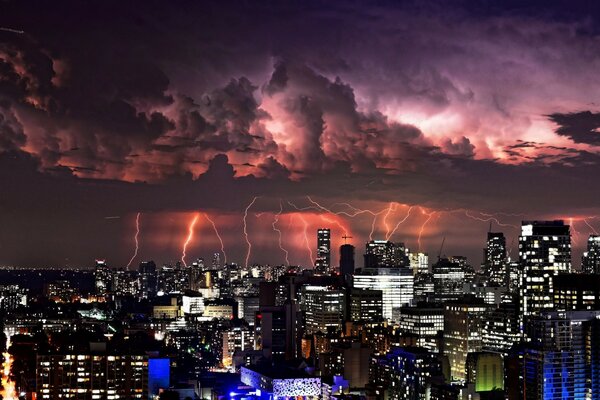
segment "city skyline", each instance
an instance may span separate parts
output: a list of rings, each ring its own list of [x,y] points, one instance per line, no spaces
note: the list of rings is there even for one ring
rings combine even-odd
[[[408,247],[436,254],[444,237],[448,254],[464,255],[478,266],[490,221],[494,231],[503,231],[513,254],[521,219],[563,219],[573,227],[574,265],[578,265],[589,234],[600,228],[597,184],[599,108],[594,89],[598,86],[597,5],[537,2],[492,4],[429,2],[346,4],[313,2],[281,6],[186,3],[181,8],[155,4],[142,8],[130,4],[82,5],[70,1],[41,5],[33,17],[26,2],[3,2],[0,20],[0,137],[0,217],[0,265],[90,265],[94,258],[106,258],[116,265],[126,265],[134,255],[136,220],[140,221],[139,258],[180,260],[194,217],[199,216],[186,250],[190,257],[207,256],[221,249],[218,233],[231,260],[246,264],[248,241],[252,247],[252,262],[309,264],[316,255],[311,237],[309,252],[304,235],[324,226],[332,229],[333,263],[344,234],[359,248],[370,237],[404,242]]]

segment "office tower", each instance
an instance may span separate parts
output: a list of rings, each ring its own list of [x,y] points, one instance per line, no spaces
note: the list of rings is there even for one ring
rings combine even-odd
[[[95,288],[96,294],[101,295],[105,295],[111,288],[112,277],[112,273],[105,260],[96,260],[95,270],[94,272]]]
[[[589,274],[600,274],[600,235],[590,235],[588,239],[587,246],[587,251],[583,253],[582,260],[582,271]]]
[[[449,357],[452,379],[457,380],[465,380],[466,376],[466,362],[468,353],[481,351],[483,346],[482,338],[483,318],[490,307],[478,299],[466,299],[459,301],[450,301],[445,304],[444,317],[444,354]]]
[[[383,295],[381,290],[359,289],[352,288],[350,291],[350,307],[349,320],[355,322],[365,322],[369,323],[382,321],[383,317]]]
[[[437,301],[443,302],[460,299],[464,295],[463,286],[465,279],[465,272],[463,266],[458,262],[454,262],[447,258],[440,258],[432,267],[433,279],[435,292],[434,296]]]
[[[350,244],[345,244],[340,247],[340,274],[343,276],[348,276],[353,274],[355,270],[355,247]]]
[[[497,309],[492,309],[483,317],[482,338],[484,351],[488,351],[495,352],[507,355],[514,344],[518,343],[521,338],[521,334],[519,324],[519,311],[517,302],[502,302]]]
[[[420,273],[414,276],[414,303],[425,302],[430,302],[434,301],[435,293],[434,276],[430,273]]]
[[[524,275],[524,266],[518,261],[512,261],[508,263],[508,290],[510,293],[520,295],[520,291],[521,285]]]
[[[491,284],[498,286],[507,286],[507,267],[506,240],[504,234],[501,232],[488,232],[486,247],[484,250],[484,256],[483,271],[488,277]]]
[[[212,268],[215,270],[220,270],[221,268],[221,260],[220,253],[216,252],[213,255],[212,264]]]
[[[600,310],[600,275],[596,274],[560,274],[553,277],[553,300],[555,311],[572,311],[595,310]]]
[[[363,388],[368,384],[369,378],[369,364],[370,358],[373,353],[373,349],[369,346],[363,344],[359,341],[353,341],[351,342],[342,342],[332,345],[330,352],[319,354],[319,369],[321,372],[321,376],[329,376],[340,375],[348,382],[348,386],[354,389]]]
[[[437,352],[439,349],[439,340],[444,330],[444,307],[439,307],[429,306],[425,304],[420,304],[415,307],[401,307],[398,325],[400,332],[416,337],[416,345],[427,349],[432,352]]]
[[[600,378],[598,374],[598,347],[600,343],[598,333],[598,318],[600,318],[600,311],[570,311],[568,312],[544,312],[529,319],[527,336],[531,339],[525,346],[521,354],[522,388],[522,399],[531,400],[536,399],[600,399],[600,394],[597,390]]]
[[[523,221],[521,233],[519,240],[519,257],[524,269],[523,283],[521,289],[521,314],[525,317],[536,315],[540,312],[553,309],[553,281],[552,277],[560,273],[571,272],[571,242],[569,226],[559,219],[554,221]]]
[[[294,359],[299,353],[299,347],[300,341],[298,337],[299,325],[301,318],[297,305],[294,301],[286,300],[282,306],[261,305],[255,319],[255,335],[257,348],[263,351],[264,357],[268,359]]]
[[[389,353],[373,358],[371,366],[370,382],[378,398],[402,399],[411,400],[428,400],[432,381],[441,379],[443,375],[442,370],[442,364],[436,354],[419,347],[393,347]]]
[[[195,291],[199,291],[200,288],[208,288],[213,286],[216,273],[210,273],[209,271],[205,271],[204,260],[200,258],[188,265],[187,269],[188,279],[189,279],[188,288]]]
[[[409,252],[409,263],[414,275],[422,273],[429,273],[429,259],[427,253],[420,253],[422,252],[415,253]]]
[[[331,264],[331,240],[330,233],[331,233],[329,228],[321,228],[317,230],[317,256],[315,264],[316,269],[319,273],[328,274],[332,273]]]
[[[135,296],[138,292],[139,286],[138,277],[138,273],[135,271],[127,271],[123,269],[119,269],[114,271],[113,276],[112,286],[112,290],[116,295],[121,296]]]
[[[100,353],[91,351],[87,353],[37,355],[36,379],[37,399],[46,399],[70,398],[79,399],[114,399],[118,398],[137,399],[148,399],[148,367],[149,361],[147,355],[129,355]]]
[[[413,299],[414,291],[414,284],[412,272],[409,268],[404,267],[402,268],[375,268],[363,269],[354,275],[353,282],[353,287],[359,289],[368,289],[379,290],[382,292],[383,306],[383,317],[389,320],[393,320],[392,310],[403,306],[410,305]]]
[[[342,325],[345,315],[346,307],[345,290],[327,286],[306,285],[302,287],[302,295],[301,293],[302,303],[301,308],[305,315],[305,333],[310,334],[321,332],[326,333],[330,330],[339,331],[342,329]]]
[[[144,261],[139,264],[138,274],[139,290],[139,294],[140,298],[150,298],[155,296],[157,292],[157,277],[156,264],[152,261]]]
[[[372,240],[367,242],[364,257],[364,268],[385,268],[408,267],[410,264],[405,247],[403,243],[395,243],[385,240]]]

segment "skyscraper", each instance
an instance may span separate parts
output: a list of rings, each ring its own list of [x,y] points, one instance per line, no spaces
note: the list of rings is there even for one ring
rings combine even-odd
[[[483,271],[489,278],[490,283],[500,286],[507,286],[507,274],[506,240],[503,232],[488,232],[486,248],[484,250],[484,258]]]
[[[389,320],[393,319],[392,313],[393,309],[398,309],[403,306],[411,304],[414,296],[414,284],[412,272],[409,268],[366,268],[354,275],[353,282],[353,287],[360,289],[373,289],[382,291],[383,307],[383,317]]]
[[[444,302],[451,300],[457,300],[462,297],[464,293],[463,286],[465,279],[465,272],[462,265],[447,258],[440,258],[432,267],[433,279],[435,292],[434,296],[437,301]]]
[[[384,267],[388,268],[399,267],[408,267],[410,263],[405,247],[403,243],[395,243],[385,240],[372,240],[366,243],[364,258],[364,264],[365,268],[373,268]]]
[[[321,228],[317,230],[317,256],[315,266],[318,272],[322,273],[327,274],[331,273],[331,245],[330,228]]]
[[[340,273],[342,276],[351,275],[354,273],[355,265],[355,247],[350,244],[345,244],[340,247]]]
[[[561,220],[553,221],[523,221],[521,235],[519,239],[519,257],[524,270],[524,275],[521,287],[521,315],[526,317],[539,314],[539,312],[553,309],[553,277],[562,272],[571,272],[571,246],[570,227]]]
[[[582,260],[582,268],[583,272],[591,274],[600,274],[600,235],[590,235],[588,239],[587,246],[587,251],[583,253]]]

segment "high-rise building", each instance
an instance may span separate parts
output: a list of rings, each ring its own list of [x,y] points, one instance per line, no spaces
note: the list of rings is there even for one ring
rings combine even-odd
[[[292,359],[296,357],[299,352],[298,346],[299,342],[298,333],[298,327],[300,318],[297,305],[294,301],[286,300],[282,306],[260,305],[259,311],[256,315],[255,325],[255,335],[257,348],[263,351],[263,355],[269,359]]]
[[[524,270],[523,282],[521,286],[521,314],[525,317],[538,314],[543,311],[553,310],[553,277],[558,274],[571,271],[571,246],[570,227],[560,220],[553,221],[523,221],[521,233],[519,240],[519,257]]]
[[[582,268],[583,272],[590,274],[600,274],[600,235],[590,235],[588,239],[587,246],[587,251],[584,252],[582,258]]]
[[[320,332],[326,333],[328,330],[341,331],[346,309],[345,290],[327,286],[306,285],[302,287],[302,309],[305,315],[305,333],[310,334]]]
[[[96,260],[94,275],[95,285],[96,294],[103,295],[107,294],[110,290],[112,281],[112,273],[105,260]]]
[[[140,298],[149,298],[155,296],[157,292],[157,282],[158,278],[155,261],[144,261],[139,264],[139,273],[138,277],[139,281],[139,294]]]
[[[419,253],[415,253],[409,252],[409,259],[410,267],[413,271],[413,274],[416,275],[422,273],[429,273],[429,258],[427,253],[417,252]]]
[[[600,275],[596,274],[560,274],[553,277],[553,301],[555,310],[560,311],[600,310]]]
[[[389,320],[393,319],[393,310],[411,304],[414,296],[414,283],[412,271],[406,267],[400,268],[366,268],[355,274],[353,278],[353,287],[359,289],[370,289],[382,291],[383,305],[383,317]]]
[[[488,277],[491,284],[498,286],[507,286],[507,265],[506,242],[505,235],[501,232],[488,232],[486,247],[484,250],[484,256],[483,271]]]
[[[410,264],[406,249],[403,243],[395,243],[385,240],[372,240],[367,242],[364,257],[364,264],[365,268],[385,268],[408,267]]]
[[[483,349],[485,351],[495,352],[507,355],[514,344],[518,343],[521,338],[521,334],[519,326],[519,321],[518,306],[517,302],[502,302],[498,308],[492,309],[484,316],[483,321],[482,333]]]
[[[479,299],[452,301],[445,304],[444,319],[444,354],[449,357],[452,379],[457,380],[465,380],[466,376],[466,363],[468,353],[481,351],[483,346],[482,334],[484,317],[490,306],[485,304]]]
[[[350,244],[345,244],[340,247],[340,263],[339,261],[340,274],[343,276],[349,276],[353,274],[355,269],[355,247]]]
[[[598,348],[600,343],[598,329],[598,320],[600,316],[600,311],[571,311],[569,312],[544,312],[529,319],[527,336],[530,340],[523,349],[520,359],[522,364],[521,368],[522,394],[520,398],[528,400],[539,399],[595,399],[600,398],[600,394],[597,390],[600,383],[598,372]]]
[[[317,231],[317,256],[315,264],[316,270],[321,273],[328,274],[332,273],[331,266],[331,239],[330,235],[331,233],[329,228],[319,228]]]
[[[447,258],[440,258],[432,267],[433,279],[435,292],[434,296],[437,301],[443,302],[460,299],[464,295],[463,286],[465,282],[465,272],[462,265]]]
[[[381,290],[361,289],[356,289],[352,288],[350,291],[350,307],[349,320],[355,322],[359,321],[364,322],[380,322],[383,318],[383,299]]]
[[[416,344],[436,353],[439,349],[439,340],[444,330],[444,308],[426,305],[419,305],[416,307],[401,307],[398,325],[399,329],[402,333],[412,335],[416,337]]]

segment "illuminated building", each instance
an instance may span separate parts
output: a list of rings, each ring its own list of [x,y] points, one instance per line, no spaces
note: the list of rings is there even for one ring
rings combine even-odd
[[[154,319],[176,319],[184,315],[181,307],[178,303],[178,299],[176,297],[168,298],[170,304],[156,305],[153,306],[153,315],[152,313]]]
[[[553,277],[560,273],[571,272],[571,240],[569,226],[562,221],[555,221],[523,221],[519,243],[519,257],[524,269],[523,283],[521,289],[521,312],[523,316],[537,315],[539,312],[553,310]]]
[[[92,351],[86,354],[60,354],[38,355],[37,359],[36,386],[38,399],[57,399],[62,398],[85,399],[148,399],[149,392],[148,381],[148,365],[149,361],[147,355],[134,355],[112,354]]]
[[[237,316],[237,303],[232,299],[221,298],[223,299],[217,299],[209,300],[205,301],[204,306],[203,319],[215,319],[213,318],[230,320]]]
[[[121,269],[117,269],[113,273],[112,289],[115,295],[122,296],[135,296],[138,292],[138,277],[136,271],[128,271]]]
[[[74,297],[78,296],[79,292],[76,288],[73,288],[68,280],[56,280],[58,281],[49,282],[44,285],[44,295],[48,298],[58,302],[71,302]]]
[[[488,277],[491,284],[499,286],[507,286],[507,267],[506,240],[504,234],[501,232],[488,232],[486,247],[484,250],[484,256],[483,271]]]
[[[435,297],[435,289],[434,278],[433,274],[429,273],[419,273],[414,276],[414,303],[425,302],[433,302]]]
[[[429,273],[429,258],[427,253],[420,253],[422,252],[414,253],[410,252],[409,255],[409,261],[410,267],[413,271],[414,276],[415,275],[423,273]]]
[[[305,315],[305,332],[308,334],[319,332],[326,332],[331,329],[338,331],[342,330],[342,325],[345,315],[346,306],[345,291],[341,289],[325,286],[306,285],[302,287],[302,309]]]
[[[200,295],[193,292],[188,292],[182,296],[182,312],[186,315],[200,315],[204,313],[204,298]]]
[[[436,353],[439,349],[438,342],[444,330],[444,309],[440,307],[434,307],[423,304],[416,307],[402,307],[400,310],[400,315],[398,323],[398,327],[402,333],[413,335],[417,338],[417,345]]]
[[[467,358],[466,369],[467,378],[466,379],[467,383],[475,384],[475,392],[488,392],[494,390],[504,390],[504,364],[502,355],[497,353],[481,352],[474,352],[468,354]]]
[[[359,289],[368,289],[379,290],[382,292],[383,306],[383,317],[389,320],[393,319],[392,309],[408,305],[412,302],[414,294],[414,282],[412,272],[409,268],[405,267],[399,268],[366,268],[355,274],[353,278],[353,287]]]
[[[317,255],[315,263],[315,267],[318,272],[325,274],[329,274],[332,272],[331,267],[331,233],[329,228],[321,228],[317,230]]]
[[[470,299],[466,301],[453,301],[445,304],[444,317],[444,354],[449,358],[451,370],[451,375],[454,380],[464,381],[466,377],[466,363],[468,353],[481,351],[483,346],[482,333],[484,315],[490,307],[477,299]]]
[[[232,365],[233,354],[237,351],[253,350],[254,346],[254,333],[250,326],[244,320],[236,320],[229,329],[222,332],[222,363],[226,368]]]
[[[96,260],[94,275],[95,287],[96,294],[103,295],[107,294],[111,290],[112,282],[112,273],[111,269],[107,265],[105,260]]]
[[[339,263],[340,273],[343,276],[348,276],[353,274],[355,270],[355,247],[350,244],[345,244],[340,247],[340,259]]]
[[[27,290],[16,285],[0,285],[0,312],[14,311],[21,306],[27,306]]]
[[[442,365],[437,355],[420,347],[394,347],[388,354],[374,358],[371,367],[371,376],[370,380],[379,393],[376,392],[378,398],[382,398],[414,400],[424,400],[429,398],[431,382],[442,375]]]
[[[440,258],[432,267],[434,290],[435,288],[434,296],[437,301],[444,302],[460,299],[464,294],[463,285],[465,282],[465,272],[463,267],[459,262],[455,262],[447,258]]]
[[[589,274],[600,274],[600,235],[590,235],[588,239],[587,246],[587,251],[584,252],[582,258],[582,271]]]
[[[521,335],[519,325],[519,317],[517,304],[513,302],[507,302],[499,304],[498,308],[492,309],[483,317],[482,338],[484,351],[491,351],[501,353],[506,355],[514,345],[520,341]]]
[[[555,310],[562,311],[600,310],[600,274],[560,274],[553,277],[553,301]]]
[[[380,322],[383,318],[383,304],[382,291],[378,290],[362,289],[358,289],[352,288],[350,291],[350,321],[375,322]]]
[[[139,268],[139,273],[138,277],[139,283],[139,294],[140,298],[151,298],[155,296],[157,292],[157,277],[156,264],[152,261],[146,261],[140,263]]]
[[[600,336],[598,331],[600,311],[570,311],[568,312],[545,312],[529,319],[527,336],[530,340],[522,351],[520,359],[521,365],[522,394],[521,398],[526,400],[541,399],[600,399],[600,394],[597,390],[600,385],[600,377],[598,371]]]
[[[366,243],[364,258],[364,268],[386,268],[409,267],[410,264],[406,249],[403,243],[395,243],[385,240],[372,240]]]
[[[322,383],[320,377],[311,376],[301,370],[285,368],[285,366],[258,365],[254,366],[245,366],[241,367],[241,382],[260,391],[261,395],[267,398],[277,399],[292,398],[310,400],[316,400],[321,399],[322,391]]]

